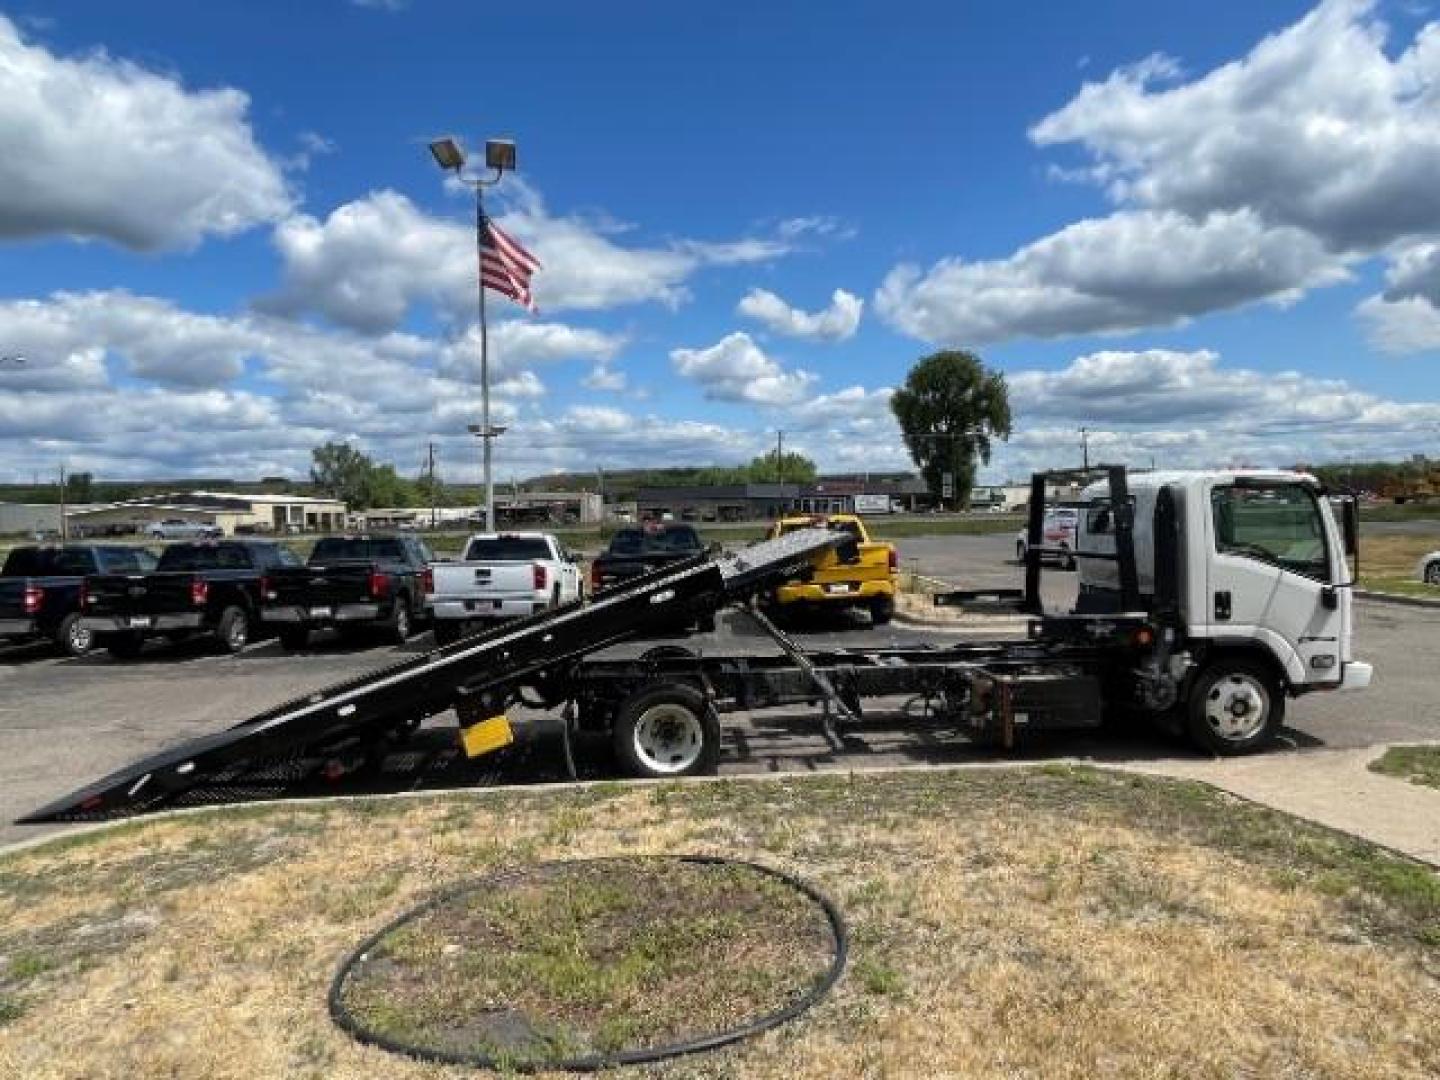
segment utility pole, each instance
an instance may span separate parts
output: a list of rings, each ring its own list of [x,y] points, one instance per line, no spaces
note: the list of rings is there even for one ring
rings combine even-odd
[[[435,480],[436,474],[435,445],[432,440],[428,445],[428,468],[431,511],[431,529],[434,530],[437,526],[438,521],[437,500],[437,492]]]
[[[1082,439],[1083,466],[1087,471],[1089,468],[1088,441],[1089,428],[1083,426],[1078,429]]]
[[[65,466],[63,462],[59,465],[60,531],[62,543],[68,541],[66,483]]]

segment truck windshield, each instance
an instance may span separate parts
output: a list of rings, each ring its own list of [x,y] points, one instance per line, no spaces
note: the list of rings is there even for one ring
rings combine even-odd
[[[487,562],[524,562],[549,560],[552,556],[548,542],[542,537],[509,536],[502,535],[493,537],[478,537],[471,540],[465,554],[465,560]]]
[[[379,559],[400,560],[404,557],[400,540],[390,537],[332,537],[318,540],[310,556],[311,562],[321,562],[329,560],[362,560]]]
[[[1217,487],[1212,493],[1212,509],[1217,553],[1257,559],[1321,581],[1329,580],[1329,572],[1325,535],[1319,504],[1313,492],[1299,483],[1258,487]]]
[[[176,544],[164,549],[156,566],[158,571],[196,571],[220,569],[250,569],[251,563],[248,554],[242,546],[231,544],[208,545],[204,544]]]
[[[636,529],[626,529],[616,534],[610,545],[609,552],[615,555],[671,554],[700,551],[703,547],[699,535],[692,527],[680,526],[651,531],[644,531]]]

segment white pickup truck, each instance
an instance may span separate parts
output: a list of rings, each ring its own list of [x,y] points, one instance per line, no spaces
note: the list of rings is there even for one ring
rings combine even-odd
[[[582,594],[582,576],[575,560],[553,535],[536,532],[517,533],[483,533],[470,537],[460,561],[432,563],[433,579],[425,604],[432,618],[435,639],[438,645],[451,644],[487,623],[523,617],[579,599]]]

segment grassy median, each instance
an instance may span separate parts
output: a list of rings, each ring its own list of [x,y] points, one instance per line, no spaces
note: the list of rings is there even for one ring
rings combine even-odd
[[[1397,746],[1390,748],[1370,766],[1373,771],[1398,777],[1420,785],[1440,788],[1440,746]]]
[[[884,776],[600,787],[564,792],[495,791],[394,800],[246,808],[131,824],[111,833],[66,839],[0,861],[0,1076],[47,1077],[462,1077],[472,1073],[419,1064],[355,1044],[329,1023],[324,993],[340,959],[365,936],[440,887],[492,872],[559,858],[656,853],[736,854],[799,873],[836,898],[853,931],[851,965],[832,996],[803,1018],[744,1045],[628,1074],[698,1077],[988,1076],[1435,1076],[1440,1069],[1440,884],[1432,871],[1356,841],[1193,785],[1067,766]]]

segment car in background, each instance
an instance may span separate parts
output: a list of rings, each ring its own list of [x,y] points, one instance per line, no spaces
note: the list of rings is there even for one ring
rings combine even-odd
[[[261,620],[276,625],[282,647],[288,651],[306,648],[313,630],[333,627],[344,635],[366,628],[379,631],[394,644],[402,645],[417,631],[417,621],[424,617],[433,555],[425,544],[413,536],[360,534],[319,538],[304,566],[283,566],[268,573],[262,581]]]
[[[1440,551],[1432,551],[1423,557],[1418,563],[1416,576],[1420,581],[1433,586],[1440,586]]]
[[[813,607],[846,607],[867,611],[876,626],[889,624],[895,612],[898,574],[898,552],[892,544],[872,540],[864,522],[857,514],[785,516],[774,523],[766,537],[771,540],[804,529],[825,528],[842,533],[854,542],[855,552],[845,559],[833,550],[815,564],[807,579],[789,581],[776,588],[769,598],[768,605],[774,610],[795,611]]]
[[[691,525],[663,520],[659,523],[649,523],[642,527],[626,527],[617,532],[606,549],[592,563],[590,584],[593,592],[615,587],[637,577],[704,554],[707,549],[698,532]]]
[[[582,599],[583,579],[576,560],[553,534],[538,532],[507,533],[481,533],[470,538],[460,561],[435,564],[431,569],[426,605],[432,620],[436,644],[445,646],[499,621],[526,617]]]
[[[107,573],[144,573],[154,569],[157,557],[144,548],[125,545],[70,544],[62,546],[24,546],[11,549],[0,571],[0,641],[21,642],[49,639],[72,657],[86,654],[96,641],[95,633],[81,624],[85,580],[88,575]]]
[[[167,519],[146,525],[144,535],[152,538],[168,540],[197,539],[217,539],[223,536],[223,530],[217,525],[180,519]]]
[[[1072,507],[1048,507],[1043,515],[1042,546],[1046,549],[1057,549],[1062,553],[1058,555],[1042,555],[1042,559],[1049,558],[1059,562],[1064,568],[1073,570],[1077,564],[1073,553],[1076,548],[1079,523],[1079,509]],[[1026,561],[1028,549],[1028,526],[1018,531],[1016,539],[1016,559],[1022,563]]]

